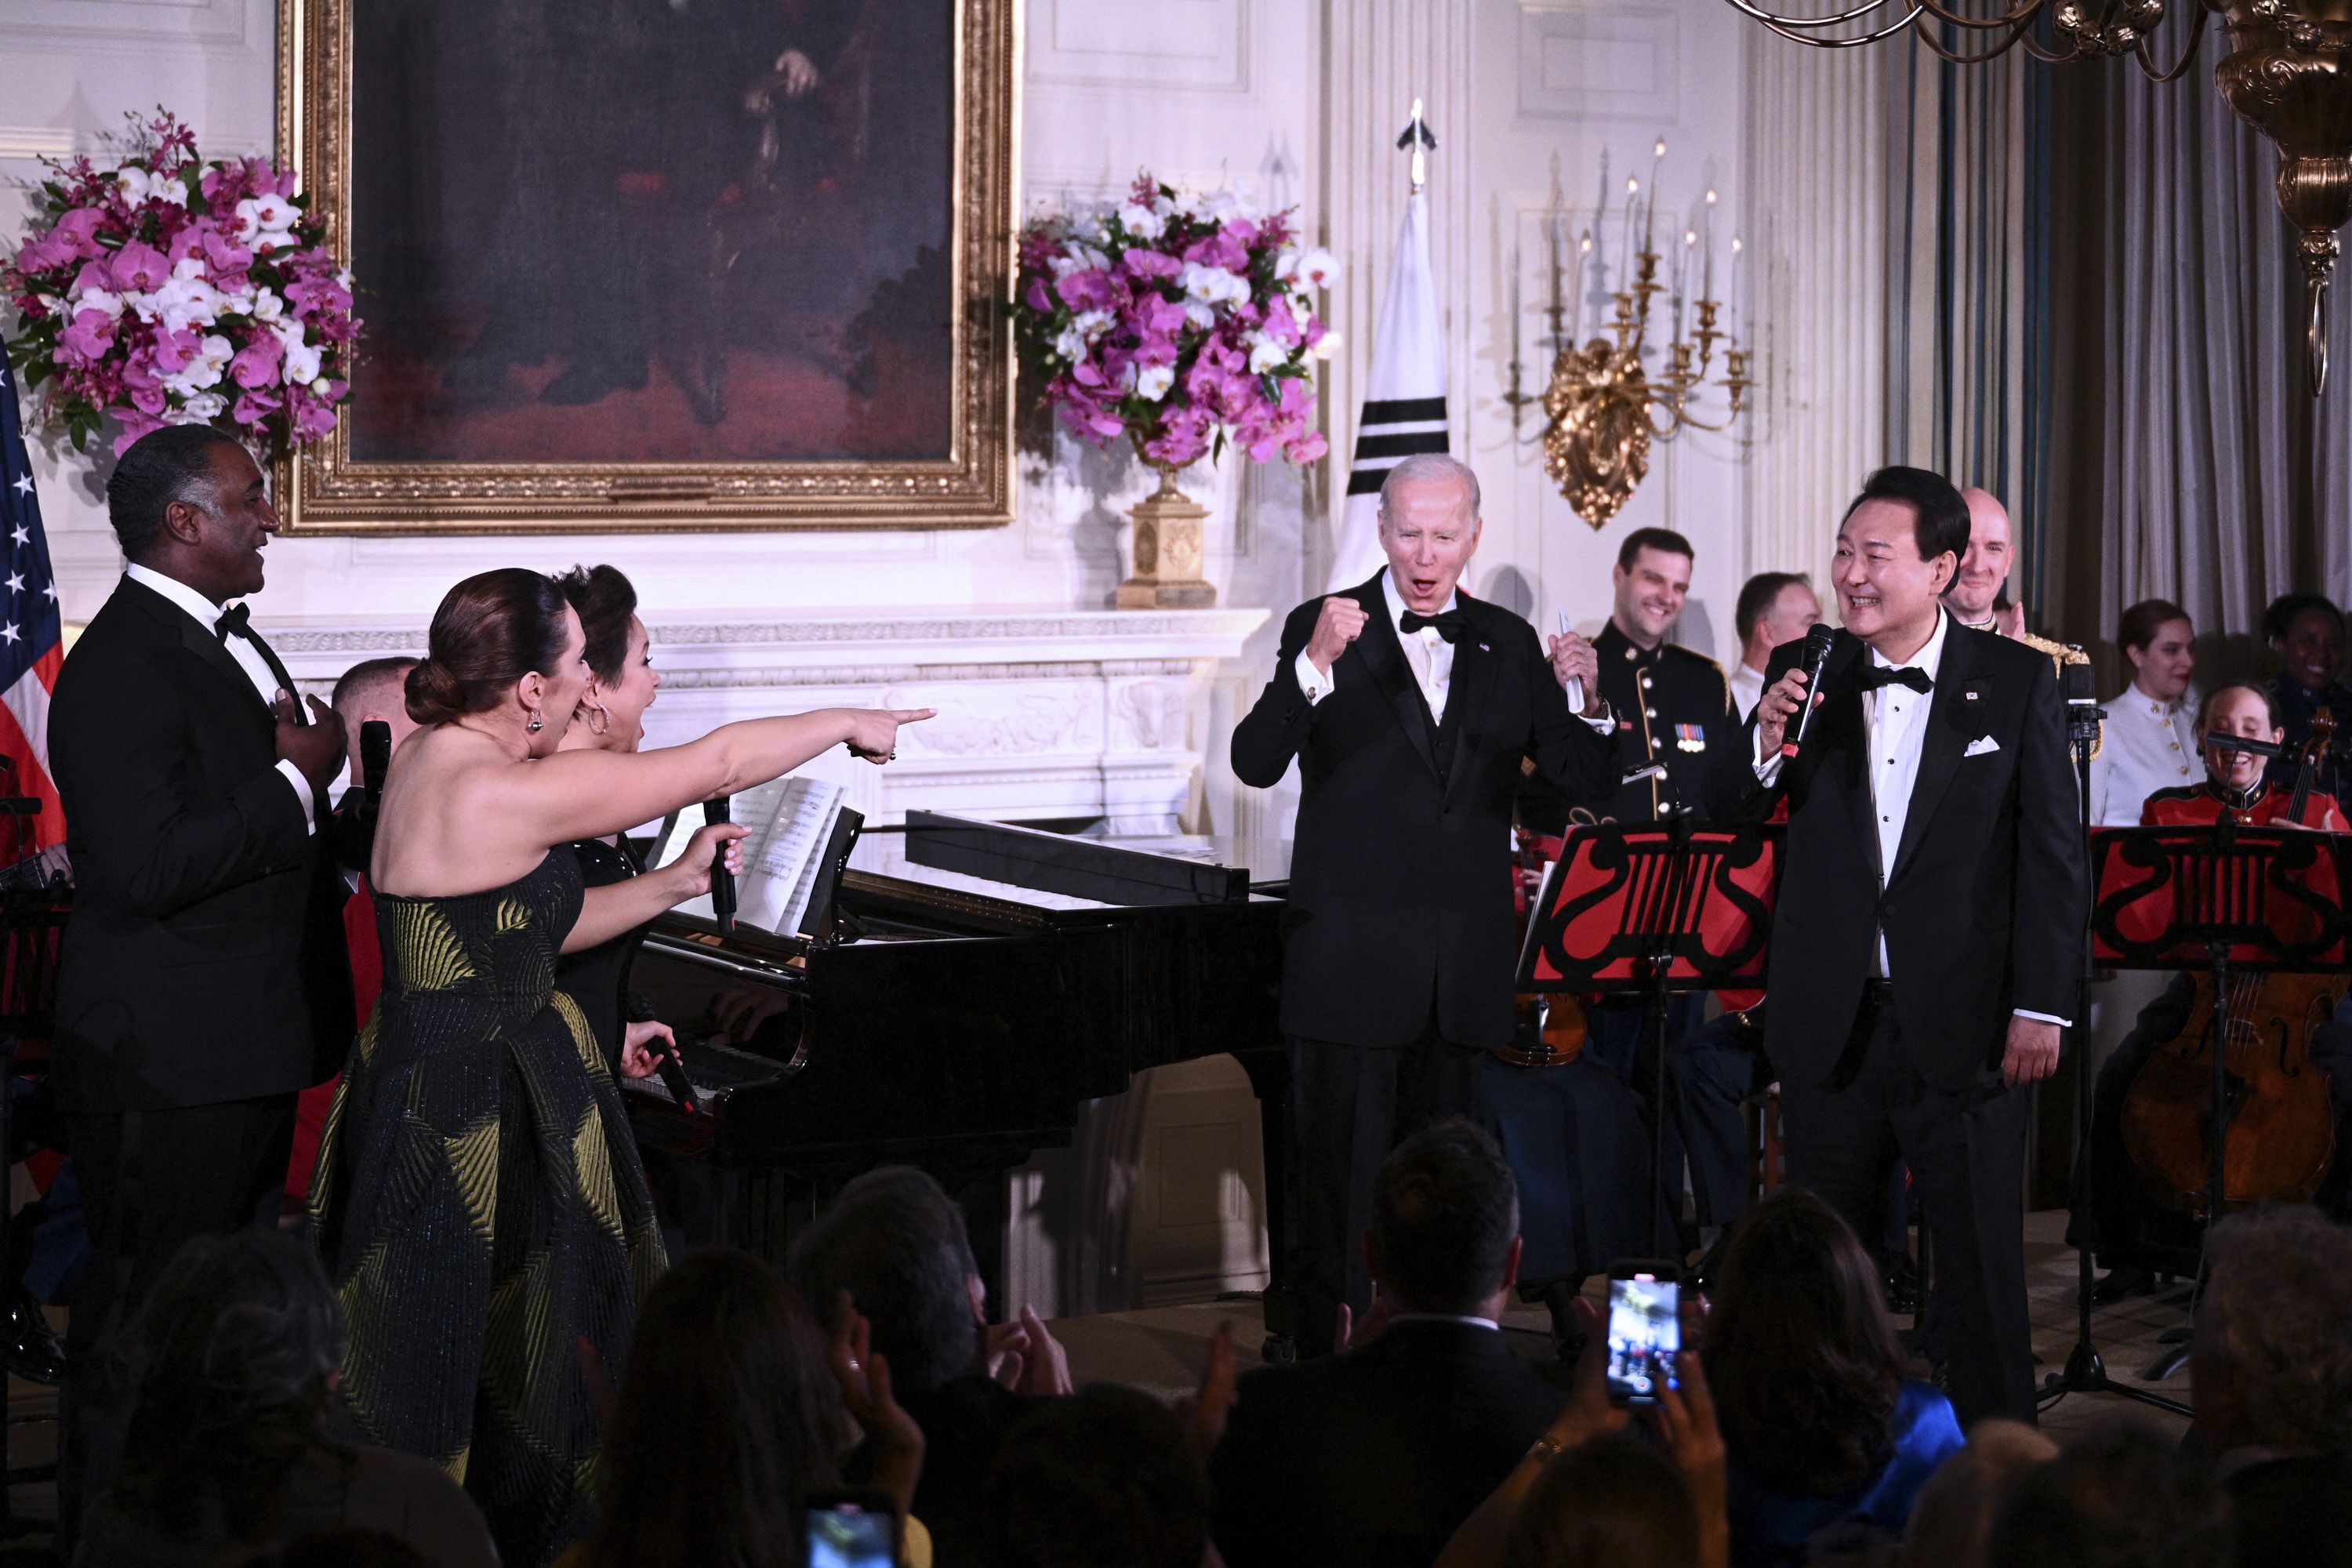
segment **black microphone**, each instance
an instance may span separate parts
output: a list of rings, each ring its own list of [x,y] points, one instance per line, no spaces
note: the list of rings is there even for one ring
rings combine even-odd
[[[656,1039],[649,1043],[654,1054],[656,1074],[676,1102],[688,1114],[694,1114],[699,1109],[691,1080],[675,1047]]]
[[[726,866],[725,846],[721,845],[714,858],[710,871],[710,893],[715,921],[721,931],[731,931],[737,911],[737,892],[735,878]],[[703,804],[702,810],[706,826],[731,822],[731,797],[722,796]]]
[[[367,796],[372,801],[380,801],[392,753],[390,722],[380,720],[370,720],[362,722],[360,737],[360,763]]]
[[[2094,668],[2088,662],[2070,662],[2062,666],[2063,692],[2068,712],[2070,735],[2076,742],[2087,742],[2096,738],[2104,713],[2096,702]]]
[[[2210,732],[2203,738],[2205,745],[2222,752],[2244,752],[2266,758],[2275,758],[2295,754],[2296,748],[2221,732]]]
[[[1808,631],[1799,658],[1799,666],[1806,675],[1805,693],[1798,714],[1787,731],[1781,750],[1783,759],[1792,759],[1797,756],[1816,707],[1820,678],[1832,644],[1834,632],[1827,624],[1816,623]]]

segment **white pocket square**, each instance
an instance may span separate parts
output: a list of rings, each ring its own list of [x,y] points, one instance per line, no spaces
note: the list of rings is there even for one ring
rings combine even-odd
[[[1981,736],[1970,742],[1964,753],[1964,758],[1996,752],[2000,749],[1996,740],[1988,735]]]

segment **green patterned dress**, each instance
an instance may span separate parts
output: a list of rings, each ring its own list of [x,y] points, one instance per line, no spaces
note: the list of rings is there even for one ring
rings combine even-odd
[[[592,1343],[617,1386],[637,1301],[665,1266],[659,1231],[618,1093],[587,1020],[551,979],[559,946],[582,909],[577,858],[560,849],[515,883],[484,893],[441,899],[375,895],[384,980],[373,1018],[359,1037],[329,1118],[311,1198],[312,1216],[351,1324],[341,1394],[370,1440],[443,1465],[480,1503],[509,1568],[535,1568],[593,1527],[593,1468],[601,1434],[574,1346]]]

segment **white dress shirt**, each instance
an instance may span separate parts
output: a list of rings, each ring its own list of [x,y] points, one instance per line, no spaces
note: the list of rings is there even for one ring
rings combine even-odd
[[[2168,703],[2151,697],[2135,685],[2105,705],[2103,747],[2092,763],[2093,823],[2103,826],[2137,826],[2144,803],[2156,790],[2201,784],[2207,773],[2194,731],[2195,693]]]
[[[1764,675],[1743,662],[1734,668],[1729,678],[1729,687],[1738,714],[1742,722],[1751,716],[1767,687]]]
[[[142,564],[129,564],[125,576],[164,597],[195,622],[205,636],[220,640],[253,684],[265,705],[273,704],[280,685],[254,643],[244,636],[220,638],[215,626],[224,607],[182,582]],[[280,759],[276,770],[289,782],[300,805],[306,833],[315,831],[315,797],[310,783],[291,761]]]
[[[1402,618],[1408,608],[1393,584],[1390,571],[1384,567],[1379,578],[1389,618],[1403,649],[1408,666],[1428,705],[1433,721],[1442,724],[1448,699],[1455,650],[1433,626],[1421,626],[1409,636],[1402,630]],[[1337,664],[1330,671],[1318,670],[1304,648],[1294,659],[1294,674],[1310,706],[1318,704],[1336,688]],[[1580,716],[1600,733],[1614,734],[1614,717],[1605,709],[1598,718]],[[1451,592],[1438,615],[1458,609],[1459,592]]]

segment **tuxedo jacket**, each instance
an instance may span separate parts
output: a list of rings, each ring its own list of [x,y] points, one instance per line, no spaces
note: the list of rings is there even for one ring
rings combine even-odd
[[[1900,843],[1882,881],[1859,673],[1867,657],[1864,643],[1840,630],[1818,685],[1824,697],[1800,753],[1767,789],[1753,771],[1753,717],[1747,744],[1719,761],[1710,781],[1716,820],[1759,819],[1783,794],[1790,809],[1769,950],[1765,1052],[1783,1077],[1810,1087],[1830,1081],[1843,1052],[1874,960],[1874,934],[1883,923],[1897,1022],[1920,1074],[1935,1089],[1965,1093],[1999,1064],[2013,1009],[2074,1017],[2088,910],[2075,780],[2067,748],[2063,706],[2050,658],[2031,647],[1954,623],[1948,627]],[[1797,663],[1802,644],[1776,648],[1767,672],[1768,686]]]
[[[1433,1010],[1442,1037],[1459,1046],[1493,1047],[1511,1038],[1517,942],[1509,857],[1512,811],[1526,757],[1575,805],[1602,803],[1615,789],[1614,746],[1570,710],[1532,626],[1505,608],[1458,594],[1465,630],[1456,642],[1444,723],[1433,723],[1375,578],[1348,592],[1369,612],[1366,629],[1334,662],[1334,689],[1310,706],[1294,670],[1320,614],[1320,598],[1297,606],[1285,623],[1272,680],[1232,735],[1232,766],[1244,784],[1270,788],[1297,757],[1302,778],[1287,898],[1280,1026],[1294,1037],[1366,1046],[1401,1046],[1420,1037]]]
[[[307,832],[298,795],[276,766],[275,718],[232,653],[167,599],[124,578],[63,662],[49,712],[49,758],[67,816],[76,889],[58,975],[57,1068],[68,1106],[80,1110],[138,1110],[203,1105],[296,1091],[332,1075],[352,1037],[351,987],[341,915],[345,895],[322,835]]]
[[[1228,1568],[1314,1564],[1320,1568],[1426,1568],[1463,1521],[1512,1470],[1562,1408],[1565,1394],[1507,1347],[1500,1331],[1472,1324],[1423,1319],[1392,1323],[1365,1346],[1334,1356],[1245,1373],[1221,1442],[1212,1457],[1213,1536]]]

